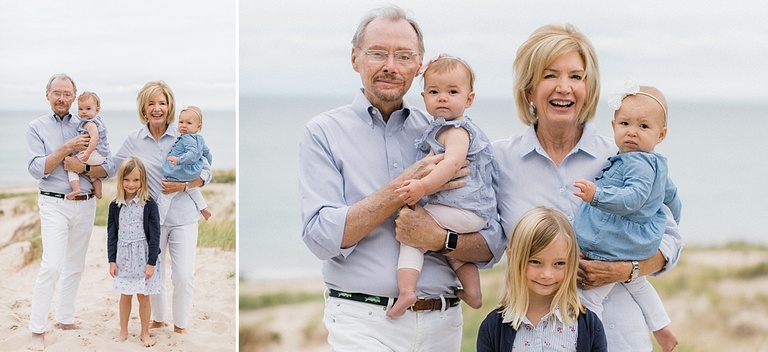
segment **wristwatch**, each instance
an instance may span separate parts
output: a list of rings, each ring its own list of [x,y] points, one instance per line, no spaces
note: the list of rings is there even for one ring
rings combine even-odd
[[[84,164],[84,168],[82,174],[87,174],[90,170],[90,165],[88,164]]]
[[[450,230],[448,230],[446,235],[445,246],[444,252],[450,252],[455,250],[457,246],[458,238],[458,233]]]
[[[632,265],[632,269],[630,277],[625,283],[630,283],[636,279],[639,275],[640,273],[639,262],[637,261],[631,261]]]

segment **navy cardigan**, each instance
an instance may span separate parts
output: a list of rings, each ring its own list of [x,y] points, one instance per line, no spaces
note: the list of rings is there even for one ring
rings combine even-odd
[[[478,352],[493,351],[512,351],[513,344],[517,331],[508,323],[504,323],[501,309],[496,309],[488,314],[479,329],[476,349]],[[596,314],[587,309],[586,314],[578,314],[578,323],[577,352],[602,351],[608,351],[606,338],[603,326]]]
[[[158,205],[154,200],[149,198],[144,206],[143,219],[143,224],[144,230],[148,243],[148,265],[156,265],[158,257],[161,251],[159,245],[160,236],[161,232],[160,229]],[[107,254],[109,262],[116,262],[119,222],[119,214],[122,207],[118,207],[114,199],[109,206],[107,229],[108,233],[107,244],[108,249]]]

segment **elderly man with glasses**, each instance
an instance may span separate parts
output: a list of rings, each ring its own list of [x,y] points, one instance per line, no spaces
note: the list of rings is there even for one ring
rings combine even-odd
[[[418,25],[399,8],[392,6],[371,11],[360,24],[352,40],[351,64],[360,75],[363,89],[357,93],[352,103],[319,115],[305,125],[300,144],[299,169],[303,231],[302,236],[307,246],[323,263],[323,276],[328,289],[324,319],[329,335],[328,340],[335,351],[389,350],[400,351],[459,351],[462,333],[462,314],[454,290],[459,284],[454,272],[446,262],[444,255],[484,265],[497,261],[504,247],[500,224],[493,220],[479,233],[458,236],[443,229],[418,205],[411,209],[393,192],[407,179],[422,178],[442,159],[442,155],[416,160],[415,140],[433,121],[426,113],[408,104],[403,98],[419,71],[424,51],[423,38]],[[400,242],[428,250],[417,289],[419,300],[404,316],[390,319],[385,315],[399,293],[396,276]],[[442,189],[461,187],[465,181],[450,181]],[[464,169],[455,176],[462,177],[469,172]]]
[[[55,314],[56,327],[67,330],[78,329],[74,317],[76,296],[84,266],[86,254],[94,222],[96,203],[92,192],[93,188],[88,176],[106,177],[104,166],[110,167],[111,159],[107,154],[105,164],[88,167],[71,154],[86,149],[90,139],[88,135],[78,135],[77,130],[81,118],[70,113],[70,108],[76,96],[75,82],[66,74],[58,74],[51,77],[46,87],[46,99],[50,102],[51,112],[28,123],[27,139],[28,171],[38,181],[39,193],[38,206],[40,211],[41,233],[43,253],[39,271],[35,282],[29,326],[33,334],[28,349],[38,351],[44,350],[44,335],[51,303],[56,286],[60,282],[59,294]],[[64,196],[72,191],[67,171],[81,173],[80,184],[82,193],[69,200]]]

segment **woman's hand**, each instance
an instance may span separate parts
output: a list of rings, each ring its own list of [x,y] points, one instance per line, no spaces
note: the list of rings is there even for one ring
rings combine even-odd
[[[184,183],[182,182],[169,181],[168,179],[164,178],[163,177],[162,184],[162,193],[165,194],[169,194],[184,191]]]
[[[611,283],[616,283],[623,282],[629,279],[632,270],[632,266],[631,262],[623,261],[602,261],[589,259],[582,255],[579,261],[578,277],[577,281],[579,288],[586,289],[602,286]]]
[[[151,265],[146,265],[145,274],[145,280],[147,280],[151,277],[152,277],[155,271],[155,266]]]
[[[109,274],[114,278],[117,274],[117,267],[116,263],[112,262],[110,262],[109,265]]]
[[[405,207],[401,208],[395,220],[396,224],[396,239],[402,243],[410,246],[432,251],[440,251],[444,249],[446,231],[440,227],[430,215],[420,205],[416,205],[412,207]]]

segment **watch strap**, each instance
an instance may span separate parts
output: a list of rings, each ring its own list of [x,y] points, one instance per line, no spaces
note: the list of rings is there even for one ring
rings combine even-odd
[[[636,279],[639,275],[640,270],[639,267],[639,262],[635,260],[633,260],[632,262],[631,260],[632,266],[632,270],[629,279],[624,283],[630,283]]]

